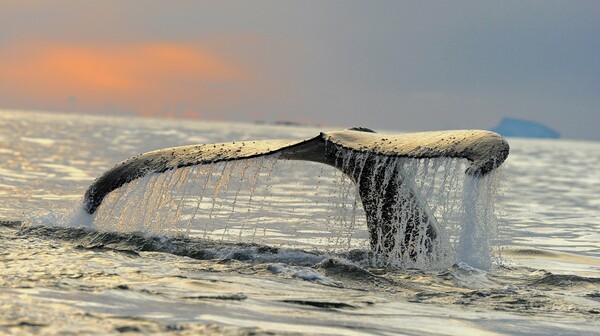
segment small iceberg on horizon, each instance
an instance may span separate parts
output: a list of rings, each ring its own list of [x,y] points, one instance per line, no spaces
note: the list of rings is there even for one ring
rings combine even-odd
[[[541,138],[549,138],[556,139],[560,138],[560,133],[538,122],[528,120],[506,117],[500,121],[498,125],[490,130],[499,134],[505,137]]]

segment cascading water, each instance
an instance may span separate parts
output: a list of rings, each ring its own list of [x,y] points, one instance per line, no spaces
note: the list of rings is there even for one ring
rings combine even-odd
[[[465,176],[463,190],[463,196],[461,213],[462,217],[457,249],[458,260],[463,261],[474,267],[485,269],[489,269],[493,258],[493,247],[498,244],[499,227],[498,227],[495,214],[494,202],[498,187],[498,179],[499,171],[495,171],[485,176]]]
[[[215,241],[253,243],[324,251],[330,253],[357,249],[374,251],[370,263],[375,266],[404,267],[426,269],[444,269],[459,261],[481,268],[489,268],[497,230],[493,207],[497,176],[494,172],[482,177],[473,177],[465,174],[466,160],[449,158],[417,159],[390,157],[349,151],[336,156],[336,166],[347,173],[320,164],[281,160],[277,154],[256,158],[221,162],[175,169],[137,179],[108,194],[92,219],[94,228],[101,231],[134,232],[204,238]],[[362,205],[376,207],[374,223],[384,219],[395,229],[369,228]],[[376,202],[368,203],[369,195],[359,195],[360,184],[368,184]],[[81,226],[87,216],[80,213],[71,220],[71,225]],[[394,183],[399,185],[391,195],[387,187]],[[435,238],[428,226],[435,223]]]

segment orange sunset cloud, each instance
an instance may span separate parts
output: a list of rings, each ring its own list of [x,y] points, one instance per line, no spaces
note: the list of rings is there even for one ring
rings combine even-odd
[[[175,106],[186,106],[186,111],[178,111],[193,116],[202,110],[218,110],[229,104],[233,95],[239,100],[240,90],[250,84],[252,76],[249,70],[215,52],[190,43],[154,43],[82,45],[76,44],[23,43],[0,47],[0,95],[3,105],[22,107],[32,103],[50,109],[74,109],[84,111],[102,111],[110,108],[136,112],[143,115],[162,115],[171,113]]]

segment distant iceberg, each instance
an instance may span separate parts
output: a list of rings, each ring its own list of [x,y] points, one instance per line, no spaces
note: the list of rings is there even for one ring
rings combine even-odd
[[[560,138],[560,133],[544,125],[534,121],[511,118],[506,117],[502,119],[500,123],[495,127],[490,130],[493,131],[503,136],[508,137],[542,138]]]

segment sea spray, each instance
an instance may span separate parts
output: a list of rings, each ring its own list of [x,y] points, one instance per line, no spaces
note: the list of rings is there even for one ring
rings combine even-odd
[[[371,262],[373,266],[431,269],[444,269],[461,260],[477,268],[489,268],[496,231],[493,203],[496,177],[493,173],[483,177],[471,177],[465,174],[466,160],[450,158],[419,159],[373,156],[367,153],[348,152],[337,157],[337,165],[350,174],[345,174],[334,168],[318,164],[280,160],[277,155],[174,169],[161,174],[151,174],[131,182],[109,194],[95,214],[87,217],[77,212],[71,223],[93,221],[95,228],[102,231],[131,232],[196,237],[226,242],[255,243],[323,251],[331,253],[355,249],[370,250],[373,232],[369,233],[363,207],[357,186],[363,182],[372,185],[371,191],[380,199],[392,198],[391,217],[397,227],[393,232],[393,243],[384,254],[376,251]],[[436,222],[437,238],[429,239],[426,223],[432,220]],[[400,178],[400,184],[393,195],[384,193],[385,186],[398,182]],[[383,217],[383,203],[378,203],[375,213]],[[367,163],[375,173],[365,174]],[[376,235],[390,234],[379,230]],[[416,219],[417,227],[409,228]],[[381,243],[385,237],[377,237]],[[407,231],[412,235],[409,241]]]

